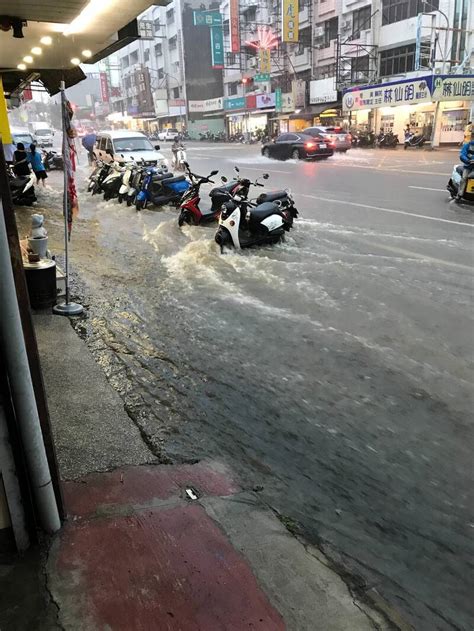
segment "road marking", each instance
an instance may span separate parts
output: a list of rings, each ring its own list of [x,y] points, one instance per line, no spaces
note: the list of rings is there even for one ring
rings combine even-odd
[[[446,189],[441,189],[425,187],[417,186],[410,186],[407,188],[415,189],[432,191],[441,192],[446,192]]]
[[[376,241],[369,241],[363,238],[355,237],[356,239],[365,244],[373,246],[391,252],[414,258],[428,262],[440,264],[450,267],[456,268],[472,273],[473,267],[471,266],[426,255],[402,248],[394,246],[386,245]]]
[[[249,168],[246,164],[244,168],[247,170],[250,170],[262,172],[262,171],[266,172],[266,171],[270,172],[287,174],[288,176],[289,172],[287,171],[279,170],[275,169],[265,168],[265,166],[263,163],[262,168],[250,167]]]
[[[423,219],[445,223],[454,224],[460,226],[466,226],[474,229],[474,224],[450,220],[437,217],[432,217],[400,210],[374,206],[343,200],[327,198],[304,194],[298,194],[301,196],[321,201],[330,202],[338,204],[344,204],[361,208],[366,209],[376,210],[393,214],[398,214]]]

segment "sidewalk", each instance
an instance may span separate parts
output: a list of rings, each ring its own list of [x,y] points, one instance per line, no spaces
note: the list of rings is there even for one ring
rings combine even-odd
[[[36,629],[139,631],[205,631],[257,629],[264,631],[364,631],[393,628],[379,614],[356,602],[341,578],[328,565],[321,553],[294,538],[270,509],[261,503],[257,493],[242,489],[225,464],[205,461],[192,465],[158,465],[101,370],[66,318],[36,315],[35,322],[62,477],[68,520],[50,545],[46,559],[32,559],[28,579],[38,586]],[[19,579],[13,589],[14,571],[0,574],[0,593],[6,580],[10,586],[8,598],[17,598],[6,619],[0,612],[0,629],[26,629],[24,604],[32,589]],[[27,613],[35,621],[35,610]]]

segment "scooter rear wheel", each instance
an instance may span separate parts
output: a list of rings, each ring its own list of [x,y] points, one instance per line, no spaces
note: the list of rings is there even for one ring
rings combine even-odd
[[[135,203],[136,210],[139,211],[140,211],[145,208],[145,202],[142,200],[137,200]]]

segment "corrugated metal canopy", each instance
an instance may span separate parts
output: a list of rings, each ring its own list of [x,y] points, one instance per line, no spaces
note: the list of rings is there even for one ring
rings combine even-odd
[[[88,2],[88,0],[0,0],[0,15],[14,16],[25,20],[51,22],[54,23],[70,23],[80,12]]]
[[[4,32],[0,30],[0,72],[9,86],[14,83],[8,75],[18,75],[17,64],[26,63],[27,68],[22,74],[23,80],[34,72],[50,70],[65,72],[75,68],[70,59],[79,58],[85,63],[86,59],[82,54],[83,49],[91,51],[93,60],[99,58],[102,51],[108,49],[105,54],[128,43],[124,36],[119,37],[118,32],[152,4],[167,6],[170,0],[95,0],[0,0],[0,15],[7,15],[27,20],[28,24],[23,27],[23,38],[13,38],[12,30]],[[52,45],[43,45],[39,42],[44,35],[52,38]],[[40,46],[42,53],[32,56],[32,48]],[[75,27],[69,35],[64,34],[72,22]],[[67,73],[71,76],[80,77],[82,73]],[[25,61],[23,57],[33,56],[33,61]]]

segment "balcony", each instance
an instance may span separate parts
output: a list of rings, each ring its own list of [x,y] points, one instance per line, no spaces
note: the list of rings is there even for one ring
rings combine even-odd
[[[314,58],[316,62],[322,62],[320,61],[328,62],[330,59],[335,61],[336,57],[336,40],[331,40],[329,47],[320,48],[316,48],[314,52]]]
[[[336,12],[337,6],[337,0],[325,0],[319,2],[317,6],[317,21],[328,19],[333,16]]]
[[[302,71],[305,67],[309,67],[311,63],[311,57],[309,48],[303,48],[302,54],[294,53],[290,53],[290,58],[293,65],[297,71]]]
[[[302,9],[299,14],[299,25],[300,29],[310,25],[309,13],[307,5],[305,5]]]

